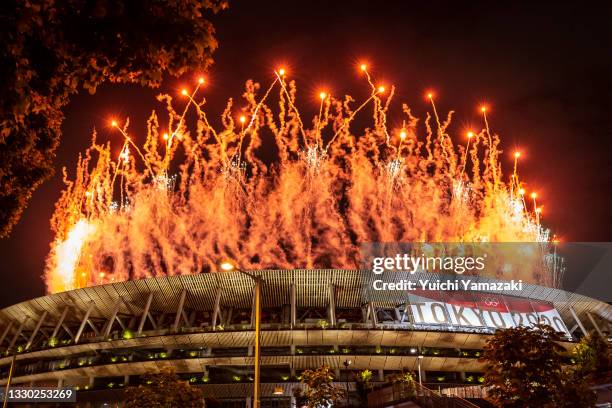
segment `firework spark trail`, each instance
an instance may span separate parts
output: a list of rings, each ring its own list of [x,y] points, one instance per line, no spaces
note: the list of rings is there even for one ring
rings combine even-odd
[[[147,123],[148,136],[141,150],[128,135],[127,128],[113,124],[125,138],[118,161],[112,159],[110,143],[99,144],[94,136],[91,148],[79,159],[74,180],[65,179],[66,187],[56,205],[52,226],[55,236],[47,262],[46,279],[49,292],[149,276],[216,272],[221,262],[231,261],[242,269],[281,268],[358,268],[360,243],[372,242],[541,242],[546,251],[549,233],[540,226],[541,212],[533,195],[533,210],[528,210],[516,167],[508,183],[502,180],[498,137],[489,132],[488,121],[481,133],[471,133],[466,146],[455,146],[447,131],[451,116],[441,123],[432,100],[436,130],[425,120],[425,135],[419,136],[417,121],[406,105],[402,105],[403,127],[394,130],[387,125],[387,113],[394,88],[376,87],[365,67],[361,67],[372,94],[354,110],[352,97],[338,99],[322,92],[319,113],[312,121],[312,128],[306,128],[295,104],[296,83],[284,81],[285,73],[278,69],[269,89],[258,99],[259,85],[248,80],[243,97],[246,103],[238,128],[232,116],[233,100],[229,101],[221,118],[222,128],[214,130],[196,97],[203,79],[192,93],[182,91],[188,102],[181,115],[174,110],[171,96],[160,95],[168,111],[168,133],[163,133],[155,111]],[[356,135],[349,130],[354,118],[373,101],[373,126]],[[189,107],[194,107],[197,118],[195,129],[189,130],[185,118]],[[278,151],[275,161],[261,156],[261,152],[272,142]],[[279,88],[277,113],[267,102],[274,87]],[[505,277],[526,278],[525,274],[545,275],[539,272],[522,270]],[[137,156],[129,156],[128,144],[136,150]],[[181,148],[184,153],[179,163],[176,154]]]

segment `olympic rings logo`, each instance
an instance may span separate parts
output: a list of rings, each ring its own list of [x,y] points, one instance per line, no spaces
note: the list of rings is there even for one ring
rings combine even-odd
[[[497,297],[485,297],[484,300],[485,305],[495,307],[499,305],[500,303]]]

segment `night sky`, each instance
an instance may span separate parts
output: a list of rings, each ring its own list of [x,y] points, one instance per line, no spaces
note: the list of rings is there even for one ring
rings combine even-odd
[[[272,70],[283,63],[289,69],[289,77],[298,81],[300,104],[308,114],[319,108],[313,98],[324,85],[336,95],[350,93],[360,100],[369,91],[357,71],[357,62],[368,61],[373,77],[397,86],[396,103],[407,102],[421,118],[428,108],[424,93],[433,88],[439,111],[457,111],[450,133],[463,134],[468,125],[480,130],[482,123],[477,107],[484,101],[490,108],[489,118],[492,130],[501,135],[508,168],[512,165],[511,153],[518,147],[524,153],[520,165],[521,178],[527,181],[528,192],[536,190],[544,206],[544,223],[565,241],[612,241],[612,173],[609,166],[612,159],[612,41],[609,22],[610,11],[576,2],[564,5],[556,2],[474,2],[451,5],[419,1],[294,1],[232,1],[228,10],[213,18],[219,42],[214,64],[206,75],[210,83],[206,90],[212,115],[222,111],[227,97],[239,98],[245,80],[252,78],[267,86],[272,78]],[[137,87],[105,85],[93,96],[84,93],[75,97],[65,112],[64,133],[56,161],[57,174],[37,191],[23,217],[10,238],[0,241],[0,307],[45,294],[42,273],[52,236],[48,222],[62,187],[61,166],[73,172],[78,154],[89,146],[91,131],[95,126],[102,140],[115,140],[118,150],[122,139],[107,126],[110,116],[132,119],[131,133],[142,136],[145,131],[145,120],[153,108],[163,108],[154,98],[160,91]],[[162,91],[174,93],[184,84],[192,84],[193,78],[167,79]]]

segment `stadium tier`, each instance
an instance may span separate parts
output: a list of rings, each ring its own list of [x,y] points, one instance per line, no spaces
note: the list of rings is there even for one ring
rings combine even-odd
[[[355,392],[354,373],[364,369],[372,370],[376,382],[402,370],[421,371],[423,383],[442,386],[476,385],[483,380],[482,348],[488,337],[498,328],[541,323],[549,324],[567,338],[566,347],[586,332],[594,330],[605,336],[610,332],[612,306],[594,299],[561,290],[525,283],[520,291],[371,291],[373,274],[352,270],[263,270],[248,272],[262,279],[261,383],[262,406],[287,406],[303,370],[327,364],[335,370],[337,384]],[[253,296],[254,280],[239,271],[162,277],[113,283],[44,296],[8,307],[0,311],[0,384],[6,384],[12,359],[15,358],[12,385],[75,387],[80,405],[92,407],[121,400],[124,387],[141,383],[144,372],[172,365],[182,378],[203,388],[206,397],[217,399],[227,406],[245,406],[252,394],[254,329]],[[416,274],[409,279],[432,279],[432,274]],[[478,282],[493,283],[502,281],[472,276]]]

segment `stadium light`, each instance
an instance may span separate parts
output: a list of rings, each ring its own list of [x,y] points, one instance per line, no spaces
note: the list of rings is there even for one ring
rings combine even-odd
[[[262,278],[239,269],[230,261],[225,261],[220,264],[221,270],[227,272],[238,272],[251,278],[255,284],[254,298],[255,308],[255,334],[254,357],[254,375],[253,408],[260,408],[260,377],[261,355],[260,335],[261,321],[261,288]]]

